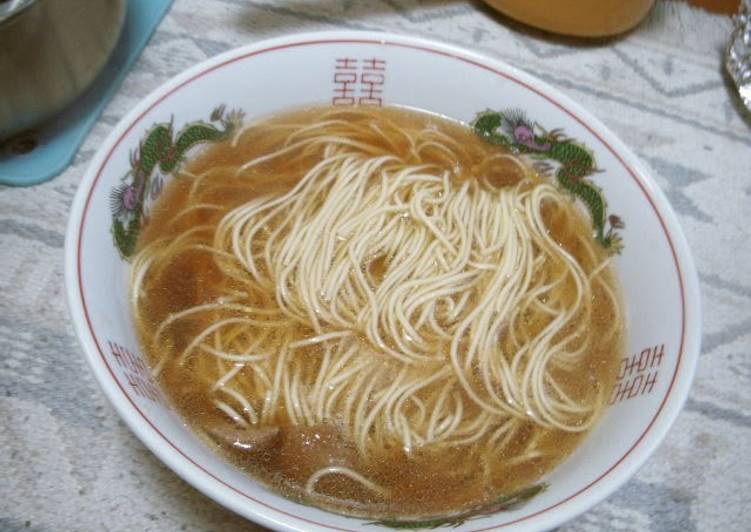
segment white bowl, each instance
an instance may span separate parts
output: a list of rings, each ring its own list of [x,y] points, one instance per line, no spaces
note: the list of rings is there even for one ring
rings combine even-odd
[[[691,384],[700,344],[700,308],[697,276],[684,235],[666,198],[630,150],[588,112],[550,86],[501,62],[454,47],[420,39],[382,33],[326,32],[286,37],[242,47],[203,62],[158,88],[122,119],[95,156],[73,202],[66,240],[66,289],[71,314],[79,340],[94,373],[115,408],[141,440],[170,468],[206,495],[247,518],[280,530],[350,530],[362,528],[366,522],[298,504],[274,494],[217,456],[189,431],[166,403],[149,375],[134,332],[126,298],[128,266],[113,242],[110,192],[132,182],[131,159],[155,124],[172,124],[173,138],[185,124],[201,120],[220,130],[225,126],[211,112],[220,105],[246,112],[246,121],[295,106],[314,103],[407,105],[470,123],[483,110],[523,109],[529,125],[550,130],[561,127],[568,137],[589,148],[601,172],[585,177],[601,188],[609,210],[626,222],[619,231],[624,248],[615,261],[624,289],[628,331],[627,355],[606,416],[576,452],[545,478],[551,487],[520,508],[468,520],[458,530],[482,530],[509,527],[519,530],[550,529],[581,513],[613,493],[644,463],[664,437],[683,404]],[[147,206],[171,175],[158,167],[148,181]],[[511,142],[525,141],[510,134]]]

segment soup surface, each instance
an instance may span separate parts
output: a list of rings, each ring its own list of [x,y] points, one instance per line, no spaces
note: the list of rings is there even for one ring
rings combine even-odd
[[[236,465],[288,497],[339,512],[374,518],[444,516],[480,507],[534,483],[575,449],[602,413],[622,352],[623,332],[618,285],[605,253],[594,240],[589,219],[549,178],[537,175],[525,161],[477,138],[469,127],[429,114],[397,108],[347,110],[321,106],[278,115],[238,130],[230,139],[207,148],[183,166],[152,208],[132,265],[131,299],[142,345],[166,395],[192,428]]]

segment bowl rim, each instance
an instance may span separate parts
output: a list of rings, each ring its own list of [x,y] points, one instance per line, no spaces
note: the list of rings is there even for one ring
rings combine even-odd
[[[96,185],[112,154],[129,131],[152,109],[171,94],[207,73],[239,60],[272,51],[310,45],[333,44],[374,44],[406,48],[453,58],[500,75],[545,98],[578,122],[603,143],[631,175],[653,208],[670,246],[681,291],[682,331],[677,364],[668,388],[653,418],[639,438],[624,455],[587,486],[546,508],[514,520],[474,529],[478,531],[514,526],[526,529],[551,529],[586,511],[613,493],[641,467],[665,437],[685,402],[695,373],[700,347],[701,310],[698,277],[685,236],[667,199],[638,158],[603,124],[581,106],[552,86],[502,61],[459,47],[424,38],[385,32],[336,30],[294,34],[260,41],[233,49],[203,61],[172,78],[153,90],[119,121],[93,157],[79,186],[71,208],[65,240],[65,287],[69,311],[77,337],[97,381],[120,416],[143,443],[164,463],[182,478],[205,495],[242,516],[266,526],[281,530],[349,530],[293,514],[242,492],[208,471],[182,451],[162,433],[127,394],[106,361],[89,319],[85,301],[79,260],[86,213]]]

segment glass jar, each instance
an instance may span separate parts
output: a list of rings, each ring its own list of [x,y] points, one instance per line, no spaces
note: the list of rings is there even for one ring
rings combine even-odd
[[[562,34],[585,37],[604,37],[624,32],[634,27],[643,19],[655,2],[655,0],[484,0],[491,6],[502,13],[521,22],[549,31]]]

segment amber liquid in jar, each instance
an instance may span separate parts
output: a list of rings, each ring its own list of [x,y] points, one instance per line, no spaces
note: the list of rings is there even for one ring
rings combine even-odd
[[[602,37],[622,33],[634,27],[645,17],[656,0],[484,0],[490,5],[500,12],[523,23],[556,33],[585,37]]]

